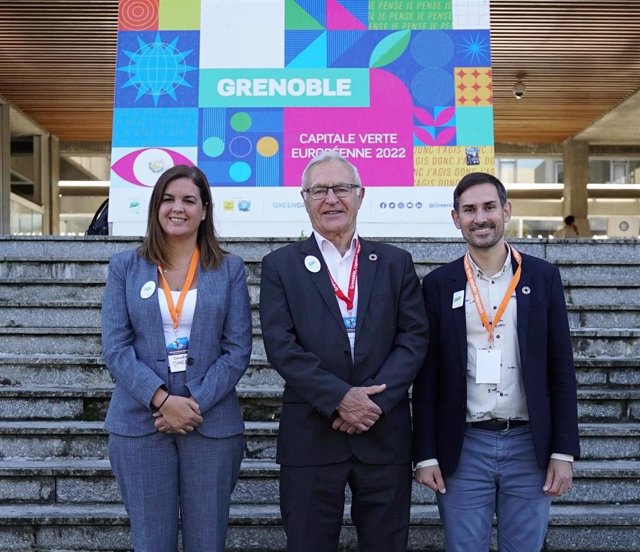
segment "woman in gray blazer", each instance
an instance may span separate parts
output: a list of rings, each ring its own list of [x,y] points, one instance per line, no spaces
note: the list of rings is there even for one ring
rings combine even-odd
[[[244,447],[242,415],[234,388],[248,365],[251,349],[251,315],[243,261],[220,248],[212,221],[212,198],[206,177],[198,168],[179,165],[162,174],[153,191],[150,202],[146,236],[141,248],[112,255],[102,305],[102,340],[104,360],[116,383],[104,426],[109,433],[109,457],[130,518],[134,552],[177,552],[179,524],[184,552],[224,552],[231,494],[237,481]]]

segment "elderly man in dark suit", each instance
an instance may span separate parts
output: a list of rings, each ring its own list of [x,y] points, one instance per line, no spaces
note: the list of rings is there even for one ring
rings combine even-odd
[[[283,247],[263,258],[261,290],[261,322],[267,358],[285,381],[276,460],[281,464],[280,481],[281,508],[289,552],[329,552],[337,550],[343,516],[346,485],[352,492],[351,515],[357,529],[361,552],[399,552],[407,549],[411,483],[411,432],[408,390],[426,354],[427,332],[426,315],[411,256],[399,248],[362,239],[356,231],[356,217],[365,193],[355,166],[332,151],[312,160],[302,176],[302,196],[314,230],[310,239]]]
[[[427,358],[413,386],[414,446],[417,480],[436,491],[447,552],[488,552],[494,511],[498,521],[498,547],[501,552],[539,551],[545,537],[551,498],[567,492],[572,482],[572,462],[579,453],[575,372],[563,290],[558,269],[545,261],[518,252],[504,241],[505,226],[512,214],[504,186],[496,177],[483,173],[465,175],[454,191],[453,221],[469,246],[465,256],[430,273],[423,281],[423,290],[430,327],[430,338]]]

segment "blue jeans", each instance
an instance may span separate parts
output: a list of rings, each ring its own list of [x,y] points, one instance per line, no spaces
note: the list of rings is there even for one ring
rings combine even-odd
[[[497,518],[498,548],[499,552],[540,552],[547,528],[551,498],[542,491],[547,472],[537,465],[530,428],[526,426],[498,432],[472,428],[468,424],[458,467],[454,474],[445,480],[447,493],[437,495],[439,511],[445,534],[445,548],[447,552],[488,552],[490,545],[491,528],[494,512]]]

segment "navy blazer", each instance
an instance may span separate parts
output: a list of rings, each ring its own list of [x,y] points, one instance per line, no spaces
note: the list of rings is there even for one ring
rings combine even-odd
[[[158,297],[158,269],[133,250],[112,255],[102,305],[102,354],[108,368],[115,379],[115,387],[104,425],[109,432],[129,436],[140,436],[155,432],[151,399],[160,386],[168,382],[169,367]],[[235,387],[248,365],[251,352],[252,329],[249,300],[243,261],[238,257],[230,255],[224,257],[219,268],[214,270],[197,269],[197,298],[189,345],[186,376],[187,388],[200,407],[204,421],[196,428],[201,434],[211,437],[227,437],[243,433],[244,426]],[[149,298],[141,298],[140,290],[150,280],[156,284],[156,291]]]
[[[571,341],[563,289],[558,268],[543,260],[522,253],[522,274],[516,290],[517,310],[517,331],[522,374],[537,462],[541,469],[546,469],[552,452],[579,456],[576,382]],[[452,308],[453,293],[465,289],[467,283],[462,257],[428,274],[423,281],[423,293],[430,325],[430,341],[426,360],[413,386],[414,458],[416,462],[436,457],[444,477],[451,475],[456,469],[461,451],[466,423],[467,361],[466,321],[464,308]],[[514,272],[517,266],[513,259]]]
[[[353,362],[348,337],[327,269],[314,236],[304,241],[288,245],[266,256],[262,263],[261,298],[261,318],[264,343],[269,361],[285,380],[278,444],[277,461],[283,464],[297,466],[330,464],[345,460],[354,455],[363,462],[377,464],[411,462],[411,432],[408,390],[425,357],[427,330],[424,306],[411,256],[405,251],[395,247],[362,239],[359,257],[357,324]],[[387,383],[386,391],[371,397],[385,413],[369,431],[354,436],[331,428],[338,404],[351,386],[364,386]],[[321,262],[322,269],[315,273],[306,269],[304,259],[311,254]]]

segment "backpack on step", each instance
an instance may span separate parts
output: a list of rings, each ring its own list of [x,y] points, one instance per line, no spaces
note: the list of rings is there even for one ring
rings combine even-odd
[[[109,199],[107,198],[100,206],[95,213],[93,218],[85,234],[86,235],[103,235],[105,236],[109,234],[108,221],[108,207]]]

